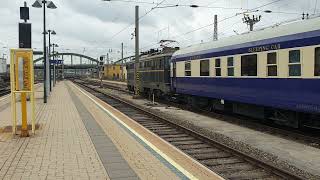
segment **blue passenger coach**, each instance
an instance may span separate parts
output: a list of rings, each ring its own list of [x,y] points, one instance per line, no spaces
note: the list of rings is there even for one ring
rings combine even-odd
[[[173,54],[171,66],[171,78],[172,82],[171,87],[174,92],[178,94],[183,94],[193,105],[209,107],[213,109],[228,111],[255,117],[294,127],[306,126],[316,128],[320,128],[319,118],[320,106],[320,18],[315,18],[307,20],[298,21],[287,24],[272,27],[227,38],[216,41],[191,46],[180,50]]]

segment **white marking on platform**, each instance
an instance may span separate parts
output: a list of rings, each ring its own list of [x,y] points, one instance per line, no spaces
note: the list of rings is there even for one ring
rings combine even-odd
[[[12,95],[6,95],[6,96],[0,99],[0,101],[4,100],[10,97]]]
[[[143,137],[133,129],[126,124],[117,117],[112,113],[95,100],[89,96],[86,92],[82,91],[79,87],[72,83],[73,86],[77,88],[80,92],[86,96],[91,100],[99,107],[115,119],[129,130],[133,133],[140,139],[144,142],[161,156],[171,164],[175,167],[187,177],[190,179],[198,179],[195,177],[190,173],[173,160],[159,149]]]

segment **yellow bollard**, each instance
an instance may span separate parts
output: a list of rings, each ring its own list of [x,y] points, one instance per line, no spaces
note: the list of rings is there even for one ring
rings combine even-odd
[[[28,127],[27,120],[27,94],[24,92],[22,92],[21,95],[21,102],[22,118],[21,135],[21,137],[29,137]]]

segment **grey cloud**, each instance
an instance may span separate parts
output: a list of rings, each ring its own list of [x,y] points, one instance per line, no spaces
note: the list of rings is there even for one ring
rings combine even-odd
[[[132,52],[134,49],[134,40],[131,40],[131,34],[134,30],[134,26],[131,26],[118,35],[111,39],[113,35],[134,22],[134,8],[135,4],[130,3],[110,2],[110,3],[99,0],[53,0],[59,8],[47,11],[47,27],[57,31],[57,36],[53,36],[53,40],[60,45],[61,49],[70,49],[73,51],[82,52],[85,47],[86,52],[94,57],[107,53],[109,48],[113,49],[111,56],[115,58],[119,57],[118,51],[120,47],[120,43],[124,41],[125,47],[125,51]],[[160,40],[168,37],[178,41],[181,47],[201,42],[201,40],[208,41],[212,40],[213,29],[213,25],[183,36],[185,33],[206,25],[212,23],[214,14],[218,14],[219,20],[243,11],[239,10],[211,9],[201,8],[195,9],[182,7],[180,8],[174,8],[156,9],[151,12],[140,21],[141,48],[144,47],[148,48],[157,47],[156,43]],[[16,47],[18,36],[19,8],[23,3],[24,0],[1,0],[0,13],[0,40],[1,44],[8,44],[9,47]],[[283,0],[260,9],[262,10],[269,9],[273,11],[294,12],[300,13],[305,12],[314,13],[316,0]],[[179,2],[183,4],[190,3],[213,6],[254,8],[274,1],[272,0],[263,0],[259,1],[243,0],[203,0],[199,1],[181,0]],[[219,34],[221,37],[235,35],[234,30],[240,33],[248,30],[246,25],[241,22],[242,16],[238,16],[231,19],[219,23]],[[30,13],[33,30],[33,47],[42,48],[42,9],[30,8]],[[299,14],[269,14],[259,13],[263,15],[262,21],[255,26],[258,28],[273,24],[288,19],[299,17]],[[140,5],[140,16],[151,10],[152,6]],[[166,0],[165,3],[177,3],[177,0]],[[27,0],[29,7],[35,0]],[[168,32],[167,27],[169,27],[169,35]]]

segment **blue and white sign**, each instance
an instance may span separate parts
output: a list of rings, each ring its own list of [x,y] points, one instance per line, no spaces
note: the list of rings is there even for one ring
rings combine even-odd
[[[50,64],[63,64],[63,60],[50,60]]]

